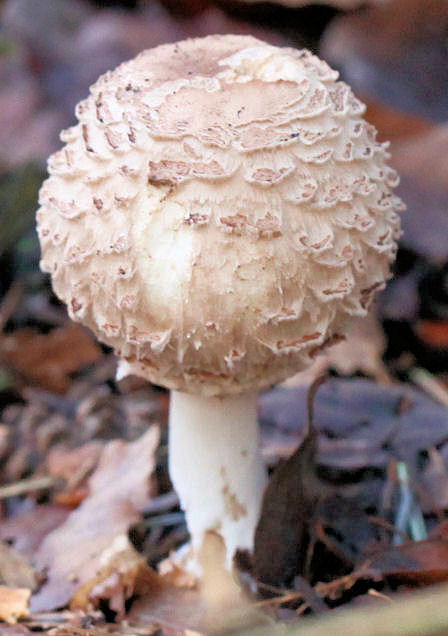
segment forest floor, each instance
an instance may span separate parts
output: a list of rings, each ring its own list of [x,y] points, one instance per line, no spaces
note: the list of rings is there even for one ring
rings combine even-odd
[[[83,0],[5,0],[0,7],[0,477],[0,636],[24,636],[38,631],[58,636],[236,633],[260,624],[273,633],[276,622],[302,626],[306,636],[307,617],[329,615],[334,608],[363,607],[382,613],[403,592],[411,603],[415,590],[448,580],[448,127],[446,41],[447,3],[395,0],[380,7],[347,13],[319,6],[302,9],[209,0],[121,3],[134,7],[101,9]],[[367,118],[378,128],[380,140],[391,139],[392,162],[402,176],[399,193],[409,208],[403,215],[403,235],[393,278],[369,319],[354,323],[348,338],[319,359],[310,370],[259,396],[262,449],[271,477],[258,532],[268,546],[276,545],[276,573],[270,572],[271,551],[259,549],[251,561],[241,554],[235,566],[245,593],[239,605],[229,607],[228,586],[212,571],[206,585],[223,593],[208,604],[191,576],[165,559],[188,540],[184,517],[170,483],[167,468],[167,392],[135,378],[115,382],[116,358],[83,328],[71,322],[38,268],[39,252],[34,222],[38,188],[45,174],[45,159],[57,146],[58,130],[73,123],[73,107],[100,73],[160,42],[217,32],[251,33],[277,44],[311,47],[337,68],[367,106]]]

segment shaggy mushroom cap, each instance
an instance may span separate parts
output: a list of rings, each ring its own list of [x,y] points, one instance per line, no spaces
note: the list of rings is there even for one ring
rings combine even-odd
[[[376,130],[362,119],[365,108],[327,64],[307,51],[275,47],[250,37],[228,35],[194,39],[150,49],[102,76],[92,87],[89,97],[75,108],[79,123],[61,134],[65,146],[48,160],[49,176],[41,188],[38,230],[42,248],[41,268],[52,275],[55,293],[67,304],[71,318],[87,325],[125,361],[121,373],[133,373],[172,389],[207,395],[223,395],[254,390],[284,379],[309,365],[319,350],[343,337],[347,317],[364,315],[376,291],[382,289],[395,256],[400,224],[396,211],[404,206],[391,190],[399,182],[396,172],[387,166],[387,145],[376,141]]]

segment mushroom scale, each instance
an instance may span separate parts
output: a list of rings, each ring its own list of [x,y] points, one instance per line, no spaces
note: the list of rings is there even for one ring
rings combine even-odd
[[[193,39],[148,50],[101,77],[76,109],[78,124],[60,134],[65,146],[48,160],[49,177],[41,187],[37,219],[42,252],[41,268],[51,274],[55,293],[67,304],[71,318],[87,325],[122,359],[120,374],[133,373],[169,388],[213,397],[251,391],[282,380],[309,365],[319,350],[343,337],[348,316],[365,314],[375,292],[385,285],[401,228],[396,211],[404,207],[392,190],[399,179],[387,163],[387,145],[376,141],[376,130],[362,119],[364,107],[334,70],[308,51],[274,47],[251,37],[227,35]]]

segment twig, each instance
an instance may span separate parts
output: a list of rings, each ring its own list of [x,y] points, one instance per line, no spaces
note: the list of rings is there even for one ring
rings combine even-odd
[[[375,525],[392,533],[397,533],[402,534],[403,540],[408,538],[407,532],[398,530],[393,524],[382,518],[374,515],[367,515],[367,521],[373,525]]]
[[[47,489],[61,483],[60,478],[49,476],[40,477],[21,480],[11,484],[1,487],[0,488],[0,500],[29,493],[34,491]]]
[[[327,613],[319,618],[305,618],[299,621],[294,626],[274,625],[264,628],[255,628],[244,632],[245,636],[345,636],[349,635],[376,636],[442,636],[448,633],[448,585],[434,587],[429,591],[412,593],[412,600],[408,593],[402,597],[397,596],[393,603],[381,604],[380,612],[377,605],[364,608],[350,608]]]
[[[294,586],[302,595],[308,606],[316,613],[322,613],[328,611],[329,608],[327,606],[321,598],[316,592],[314,588],[301,576],[297,576],[294,580]]]
[[[411,381],[427,393],[437,401],[443,405],[448,406],[448,391],[444,385],[432,374],[428,370],[417,367],[409,369],[408,376]]]

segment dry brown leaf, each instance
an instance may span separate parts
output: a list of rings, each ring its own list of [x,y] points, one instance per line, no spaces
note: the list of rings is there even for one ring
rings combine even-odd
[[[5,624],[0,626],[0,636],[28,636],[33,633],[27,628],[23,625],[17,624],[9,625]]]
[[[432,538],[427,540],[408,542],[398,546],[390,546],[380,549],[367,558],[359,568],[362,571],[370,570],[378,573],[383,577],[387,577],[397,581],[418,585],[430,585],[448,580],[448,540],[444,538]]]
[[[37,575],[26,558],[11,547],[0,543],[0,584],[13,588],[27,588],[33,591],[37,586]]]
[[[77,590],[71,601],[70,606],[71,610],[81,610],[87,612],[97,608],[101,601],[108,601],[110,609],[117,613],[116,621],[118,622],[124,619],[126,610],[125,602],[135,596],[147,596],[161,587],[160,578],[155,571],[150,568],[146,561],[130,544],[126,536],[117,538],[118,552],[111,552],[106,565],[98,573],[96,577],[88,581]]]
[[[88,494],[88,488],[80,488],[81,485],[85,485],[85,481],[89,474],[96,468],[104,446],[104,443],[98,440],[92,440],[75,449],[66,448],[62,445],[56,446],[51,449],[48,454],[46,460],[47,469],[50,475],[63,479],[65,482],[65,488],[63,492],[56,495],[57,502],[73,508],[77,507]]]
[[[33,611],[49,610],[66,605],[80,586],[95,578],[103,566],[108,553],[116,538],[126,534],[130,525],[139,520],[141,511],[147,502],[150,492],[149,478],[155,467],[155,454],[159,440],[159,429],[153,426],[140,439],[131,443],[116,440],[108,443],[104,448],[97,468],[89,482],[90,493],[88,498],[75,510],[69,515],[68,520],[46,537],[39,549],[35,558],[37,567],[47,572],[47,581],[40,591],[33,598],[31,604]]]
[[[31,328],[24,328],[16,331],[10,335],[3,335],[0,339],[0,356],[6,364],[20,377],[26,382],[38,385],[47,390],[57,393],[65,393],[70,385],[70,374],[75,372],[97,361],[102,355],[100,347],[86,329],[79,325],[71,323],[64,327],[56,329],[48,334],[42,334]]]
[[[432,122],[415,115],[411,114],[358,93],[357,96],[366,104],[367,108],[365,116],[366,120],[375,126],[378,131],[380,141],[393,141],[408,137],[425,133],[430,130],[433,126]]]
[[[327,61],[338,69],[357,94],[369,95],[400,109],[422,116],[430,120],[445,121],[448,103],[446,87],[448,75],[445,46],[448,21],[448,5],[445,0],[390,0],[368,9],[339,17],[331,21],[321,43],[320,52]]]
[[[448,124],[432,125],[428,130],[397,140],[392,147],[394,168],[412,178],[416,178],[428,187],[433,187],[446,192],[448,180]]]
[[[31,590],[24,588],[12,588],[4,586],[0,586],[0,620],[4,621],[11,624],[15,624],[19,618],[25,617],[29,614],[28,605],[31,594]]]
[[[27,556],[33,556],[44,538],[49,533],[65,521],[69,513],[69,511],[59,506],[48,504],[35,507],[31,510],[21,512],[15,516],[2,521],[0,525],[0,540],[12,542],[14,549],[21,554]]]

